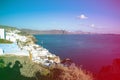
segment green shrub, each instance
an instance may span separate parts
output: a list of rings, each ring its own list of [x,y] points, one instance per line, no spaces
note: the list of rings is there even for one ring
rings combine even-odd
[[[49,67],[46,67],[40,64],[32,62],[28,57],[22,56],[6,55],[4,56],[0,56],[0,76],[6,76],[9,74],[9,76],[7,77],[0,77],[0,80],[93,80],[92,75],[86,71],[82,69],[81,68],[76,66],[73,64],[70,66],[65,66],[61,64],[54,64]],[[18,76],[18,79],[17,77],[15,78],[14,76]],[[17,67],[16,65],[17,63]],[[4,75],[3,74],[4,72]]]
[[[3,39],[0,39],[0,43],[13,43],[11,41]]]
[[[51,80],[93,80],[92,75],[88,72],[84,70],[82,70],[82,69],[78,67],[73,64],[70,66],[65,66],[61,64],[58,64],[50,67],[52,68],[50,69],[51,71],[50,76]]]

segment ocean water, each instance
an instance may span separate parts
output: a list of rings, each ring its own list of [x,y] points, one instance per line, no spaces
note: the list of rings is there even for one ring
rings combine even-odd
[[[95,73],[100,71],[104,66],[111,65],[114,60],[116,59],[120,59],[120,35],[115,35],[95,34],[97,35],[93,34],[89,35],[88,34],[84,35],[35,35],[38,41],[37,44],[41,45],[45,48],[47,48],[50,52],[55,54],[59,56],[63,59],[68,58],[69,58],[78,65],[83,67],[85,69]]]

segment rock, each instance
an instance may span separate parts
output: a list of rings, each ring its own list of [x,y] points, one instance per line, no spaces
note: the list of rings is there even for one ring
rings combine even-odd
[[[53,58],[55,59],[53,61],[56,63],[60,63],[60,58],[61,57],[57,56]]]
[[[62,64],[66,66],[70,66],[73,62],[71,59],[67,58],[63,60],[62,59],[61,64]]]

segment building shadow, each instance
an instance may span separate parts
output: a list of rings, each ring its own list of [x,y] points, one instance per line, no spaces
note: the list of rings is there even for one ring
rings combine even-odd
[[[114,59],[111,65],[105,66],[103,66],[97,75],[97,80],[120,80],[120,59]]]
[[[20,69],[25,67],[24,66],[24,65],[21,64],[20,61],[17,60],[17,61],[14,62],[16,63],[8,62],[7,66],[3,59],[0,59],[0,80],[63,80],[61,76],[60,76],[63,72],[63,70],[56,68],[50,70],[50,73],[46,74],[42,74],[45,72],[40,73],[42,72],[38,71],[36,73],[35,72],[33,77],[26,77],[21,74]]]
[[[22,75],[21,74],[20,70],[23,66],[22,65],[19,61],[15,61],[15,63],[12,67],[12,63],[10,61],[5,67],[5,64],[3,60],[1,58],[0,60],[0,80],[35,80],[35,79],[33,76],[32,78],[26,77]]]

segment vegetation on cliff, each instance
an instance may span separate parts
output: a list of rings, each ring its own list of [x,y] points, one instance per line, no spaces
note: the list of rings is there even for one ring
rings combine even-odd
[[[90,73],[86,73],[88,72],[82,70],[82,69],[77,67],[73,64],[70,66],[65,66],[61,64],[55,64],[48,67],[43,66],[43,65],[32,62],[28,57],[22,56],[6,55],[4,56],[0,56],[0,77],[1,75],[0,79],[5,80],[92,80],[92,77]]]
[[[11,41],[3,39],[0,39],[0,43],[10,43],[8,44],[13,43]]]

